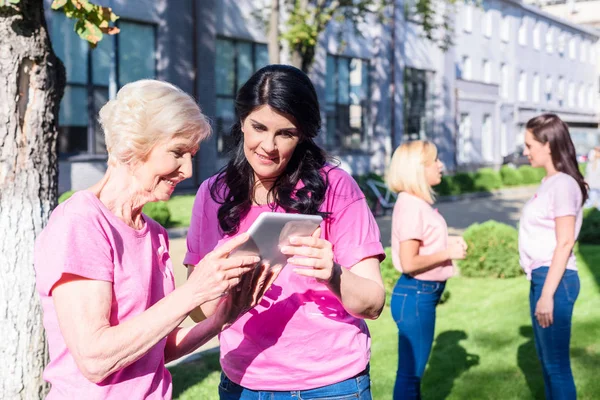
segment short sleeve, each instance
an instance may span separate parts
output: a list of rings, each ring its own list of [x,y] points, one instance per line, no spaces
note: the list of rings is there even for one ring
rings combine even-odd
[[[423,207],[412,199],[408,201],[401,201],[397,203],[394,209],[392,222],[393,224],[392,228],[397,239],[401,242],[409,240],[416,240],[423,241],[424,237],[425,227]]]
[[[114,254],[112,246],[103,226],[96,216],[70,213],[63,208],[58,210],[58,215],[54,215],[51,221],[44,231],[36,245],[34,256],[36,269],[36,280],[39,291],[45,295],[49,296],[54,286],[65,273],[77,275],[89,279],[113,282],[114,265],[113,258]]]
[[[338,187],[337,194],[330,193],[329,195],[337,195],[340,200],[329,218],[328,235],[327,239],[332,243],[336,262],[345,267],[350,268],[365,258],[376,257],[381,261],[385,258],[385,253],[380,240],[380,231],[362,192],[349,175],[341,179],[350,179]]]
[[[196,265],[210,252],[214,249],[221,237],[217,214],[219,205],[211,198],[210,191],[210,179],[203,182],[198,191],[194,202],[190,224],[187,235],[187,251],[183,261],[184,265]]]
[[[580,187],[574,179],[568,175],[564,175],[560,181],[557,181],[553,187],[552,194],[552,202],[553,218],[556,218],[566,216],[577,216],[582,206],[582,196]]]

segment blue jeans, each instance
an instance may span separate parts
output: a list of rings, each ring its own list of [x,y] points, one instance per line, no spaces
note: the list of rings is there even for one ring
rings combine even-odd
[[[369,368],[367,368],[364,372],[354,377],[338,383],[314,389],[289,391],[257,391],[245,388],[233,382],[223,373],[221,375],[221,381],[219,387],[219,395],[221,400],[348,400],[352,399],[357,400],[372,400],[371,394]]]
[[[394,393],[394,400],[421,399],[420,384],[431,351],[434,335],[436,312],[436,307],[445,288],[445,282],[417,280],[404,273],[399,279],[393,291],[391,305],[392,316],[397,325],[399,333],[398,338],[398,365]]]
[[[571,332],[571,324],[574,304],[580,291],[580,283],[577,271],[566,270],[556,290],[554,297],[553,324],[546,328],[541,328],[534,314],[537,303],[541,296],[542,290],[549,268],[545,266],[532,270],[532,276],[530,294],[530,307],[536,350],[542,366],[546,399],[551,400],[567,400],[576,399],[576,390],[571,369],[569,352]]]

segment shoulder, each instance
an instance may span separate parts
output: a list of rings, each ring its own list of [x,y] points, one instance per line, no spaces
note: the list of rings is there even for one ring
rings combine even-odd
[[[431,206],[427,202],[420,198],[416,196],[406,192],[400,192],[397,197],[396,206],[409,207],[413,208],[426,209],[431,209]]]
[[[365,197],[354,178],[347,172],[341,168],[330,164],[327,164],[320,170],[326,179],[329,195],[341,195],[354,197],[356,199],[363,198]]]
[[[68,199],[64,202],[56,207],[52,214],[51,220],[57,220],[59,219],[63,222],[77,222],[82,223],[87,222],[91,223],[94,222],[105,221],[106,219],[99,206],[99,201],[93,193],[83,190],[75,193]]]
[[[559,192],[569,191],[580,192],[580,188],[577,182],[574,178],[567,174],[560,171],[556,176],[551,177],[548,182],[548,186],[555,192]]]

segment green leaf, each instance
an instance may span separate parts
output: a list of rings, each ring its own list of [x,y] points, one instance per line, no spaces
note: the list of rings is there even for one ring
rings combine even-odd
[[[51,6],[51,7],[53,10],[57,10],[63,7],[67,4],[68,0],[54,0]]]

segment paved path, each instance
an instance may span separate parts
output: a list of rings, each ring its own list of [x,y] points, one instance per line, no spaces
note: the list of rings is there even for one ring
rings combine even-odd
[[[470,225],[476,222],[480,223],[492,219],[515,226],[517,225],[522,207],[535,191],[537,187],[528,187],[499,192],[489,197],[469,199],[452,202],[444,202],[436,205],[441,214],[445,217],[451,234],[459,234]],[[182,262],[186,249],[185,234],[170,240],[170,252],[175,272],[175,279],[177,287],[185,282],[187,271]],[[385,246],[390,246],[391,230],[391,215],[376,218],[380,228],[382,241]],[[196,352],[213,349],[219,344],[216,337]],[[194,323],[188,317],[181,326],[189,326]]]

